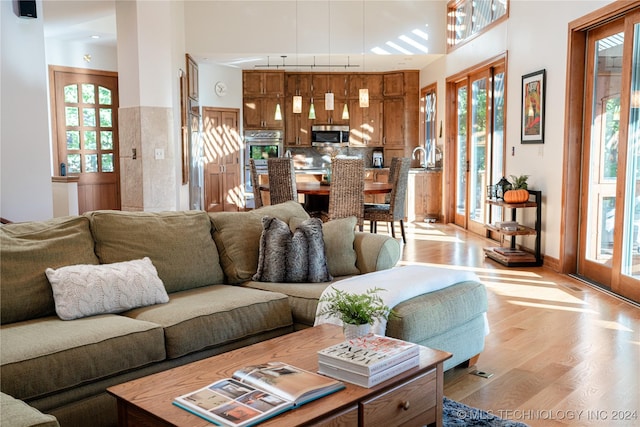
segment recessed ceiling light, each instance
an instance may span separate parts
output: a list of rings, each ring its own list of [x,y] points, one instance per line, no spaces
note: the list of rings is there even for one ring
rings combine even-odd
[[[101,37],[98,35],[91,35],[90,38],[94,39],[98,39]]]

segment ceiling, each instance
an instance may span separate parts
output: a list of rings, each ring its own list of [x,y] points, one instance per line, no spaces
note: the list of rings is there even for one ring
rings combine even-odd
[[[276,0],[210,0],[185,2],[185,40],[187,51],[200,63],[220,64],[245,69],[285,69],[289,71],[386,71],[401,69],[421,69],[444,54],[444,25],[445,1],[431,0],[408,1],[404,0]],[[43,0],[43,17],[45,37],[67,42],[116,47],[117,43],[115,7],[116,0]]]

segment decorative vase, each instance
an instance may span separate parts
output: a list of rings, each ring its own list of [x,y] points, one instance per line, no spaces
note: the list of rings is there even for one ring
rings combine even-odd
[[[352,324],[344,324],[343,330],[346,340],[354,339],[366,335],[370,332],[371,328],[371,324],[358,324],[360,325]]]

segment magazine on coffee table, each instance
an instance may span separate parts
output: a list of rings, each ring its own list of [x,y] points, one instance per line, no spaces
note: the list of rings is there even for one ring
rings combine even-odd
[[[346,386],[342,382],[280,362],[271,362],[263,364],[245,367],[234,372],[233,377],[219,380],[202,388],[183,395],[176,398],[173,403],[178,406],[215,424],[238,427],[251,426],[291,409],[342,389]]]

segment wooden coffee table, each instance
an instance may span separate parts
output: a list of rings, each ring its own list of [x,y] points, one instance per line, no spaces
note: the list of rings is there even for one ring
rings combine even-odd
[[[342,328],[332,325],[322,325],[272,339],[115,386],[106,390],[117,398],[119,426],[171,426],[206,427],[212,424],[172,404],[175,397],[203,387],[219,379],[230,377],[235,370],[244,366],[274,361],[280,361],[314,372],[318,370],[317,351],[344,340]],[[364,388],[345,382],[346,388],[261,423],[260,426],[276,426],[281,427],[307,425],[339,426],[421,426],[431,424],[442,427],[443,383],[443,362],[451,357],[450,353],[422,347],[420,365],[372,388]]]

